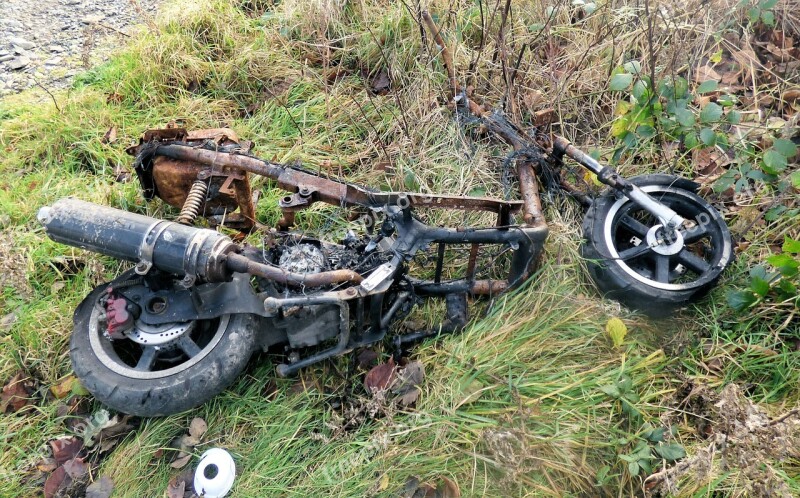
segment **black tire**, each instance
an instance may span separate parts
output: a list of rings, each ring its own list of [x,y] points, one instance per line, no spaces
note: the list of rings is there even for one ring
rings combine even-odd
[[[74,328],[70,342],[70,354],[74,372],[82,384],[98,400],[111,408],[127,414],[150,417],[171,415],[200,405],[225,389],[234,381],[246,366],[255,349],[258,318],[245,314],[228,315],[214,320],[197,321],[191,334],[203,334],[211,338],[197,353],[195,362],[186,354],[187,360],[172,367],[137,373],[130,363],[126,364],[117,353],[118,343],[123,345],[128,339],[108,341],[98,329],[96,315],[99,311],[95,304],[106,286],[101,285],[86,297],[74,314]],[[176,359],[183,353],[176,350],[172,354]],[[152,364],[157,365],[160,360],[156,359]],[[149,375],[153,378],[140,378]]]
[[[594,200],[584,219],[583,226],[584,242],[581,249],[582,255],[587,261],[590,275],[599,289],[604,295],[652,316],[664,316],[680,307],[697,300],[716,284],[723,270],[734,259],[732,240],[728,229],[720,214],[709,204],[696,194],[698,184],[671,175],[655,174],[635,177],[629,180],[694,224],[690,230],[680,232],[684,243],[673,246],[680,252],[670,255],[656,253],[646,242],[647,234],[651,229],[656,236],[658,222],[654,217],[620,194],[610,189]]]

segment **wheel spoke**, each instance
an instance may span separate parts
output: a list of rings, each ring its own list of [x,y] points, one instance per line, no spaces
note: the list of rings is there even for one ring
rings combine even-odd
[[[637,246],[632,247],[619,252],[619,258],[624,261],[630,260],[642,255],[650,251],[650,248],[644,241]]]
[[[690,244],[696,242],[705,238],[709,236],[710,232],[705,225],[698,225],[691,229],[684,232],[684,244]]]
[[[705,261],[704,259],[685,249],[678,254],[678,261],[697,274],[702,274],[710,269],[710,264]]]
[[[641,238],[644,238],[647,233],[649,229],[647,226],[635,219],[628,215],[625,215],[619,218],[619,223],[626,228]]]
[[[194,357],[202,351],[195,342],[187,335],[183,335],[177,342],[177,346],[190,358]]]
[[[142,348],[142,353],[139,359],[135,368],[136,370],[145,371],[150,371],[155,361],[157,355],[157,351],[155,347],[150,346],[146,346]]]
[[[659,254],[655,256],[655,279],[659,282],[665,283],[669,283],[670,261],[669,256]]]

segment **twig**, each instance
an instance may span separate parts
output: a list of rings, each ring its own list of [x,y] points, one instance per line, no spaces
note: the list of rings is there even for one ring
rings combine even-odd
[[[452,92],[451,99],[460,93],[460,87],[456,78],[453,62],[452,54],[442,37],[439,29],[434,22],[427,10],[421,12],[422,18],[440,50],[441,56],[448,76],[450,88]]]
[[[123,36],[129,38],[130,36],[129,34],[119,29],[101,22],[97,22],[96,24],[106,29],[114,31]]]
[[[41,83],[39,81],[32,73],[31,76],[33,79],[36,85],[43,89],[51,98],[53,102],[55,107],[59,113],[63,112],[58,104],[56,99],[52,93]]]

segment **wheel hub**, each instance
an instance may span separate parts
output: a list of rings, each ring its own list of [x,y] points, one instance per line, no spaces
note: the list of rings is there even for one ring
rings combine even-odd
[[[171,323],[159,325],[150,325],[145,323],[140,320],[136,320],[134,326],[130,331],[126,332],[126,336],[133,341],[144,346],[160,346],[175,340],[194,329],[194,321]]]
[[[661,224],[656,224],[647,231],[645,239],[646,243],[655,253],[666,256],[678,254],[684,247],[684,238],[680,231],[675,230],[668,234]]]

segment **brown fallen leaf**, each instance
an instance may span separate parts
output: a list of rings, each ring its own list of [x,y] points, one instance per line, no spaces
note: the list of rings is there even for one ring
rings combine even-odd
[[[72,374],[70,374],[62,379],[56,384],[50,387],[51,393],[58,399],[62,399],[69,395],[72,391],[74,383],[77,382],[77,378]]]
[[[201,418],[197,417],[192,419],[189,428],[189,433],[193,438],[200,439],[204,435],[207,430],[207,423]]]
[[[114,488],[113,481],[107,476],[101,476],[100,478],[88,486],[86,490],[85,498],[109,498],[111,495]]]
[[[177,469],[181,469],[187,465],[191,459],[192,455],[188,453],[181,453],[177,458],[170,463],[170,467]]]
[[[399,395],[397,398],[398,403],[404,407],[410,406],[416,403],[421,393],[420,388],[415,387]]]
[[[442,482],[437,486],[437,490],[442,498],[460,498],[461,495],[459,486],[455,482],[448,478],[442,475]]]
[[[10,379],[3,388],[0,397],[0,413],[16,412],[32,402],[30,396],[33,391],[33,381],[27,376],[22,373],[24,372],[19,372]]]
[[[558,116],[555,109],[550,108],[534,112],[531,121],[531,125],[539,127],[551,124],[558,120]]]
[[[113,171],[114,181],[118,183],[128,183],[132,177],[131,172],[124,167],[120,165],[115,165]]]
[[[407,480],[403,488],[398,495],[403,498],[460,498],[461,494],[458,485],[450,479],[444,476],[441,477],[441,481],[435,486],[429,483],[421,483],[417,477],[411,475]]]
[[[696,83],[701,83],[710,80],[718,81],[722,78],[717,71],[710,66],[705,65],[703,66],[698,66],[695,71],[694,79]]]
[[[193,480],[194,476],[194,471],[190,468],[171,478],[166,491],[168,498],[184,498],[194,496]]]
[[[0,332],[4,332],[10,330],[11,328],[17,320],[18,316],[17,309],[3,316],[0,320]]]
[[[88,464],[85,463],[82,458],[76,457],[65,462],[62,466],[66,472],[72,479],[76,479],[81,477],[88,472],[89,468]]]
[[[83,447],[83,441],[77,437],[71,436],[48,441],[57,465],[62,465],[66,462],[76,457],[80,452]]]
[[[726,154],[715,147],[708,147],[710,148],[696,149],[692,152],[693,158],[693,162],[696,172],[705,179],[699,179],[700,183],[707,183],[716,179],[721,174],[725,172],[724,167],[728,165],[731,161]]]
[[[186,482],[182,481],[181,482],[175,483],[169,482],[167,489],[167,494],[168,498],[184,498],[185,494]]]
[[[97,437],[97,442],[100,446],[100,450],[104,452],[108,451],[115,446],[131,432],[134,430],[134,426],[128,423],[130,416],[126,415],[121,417],[118,415],[112,418],[112,423],[103,428],[99,433]]]
[[[44,494],[45,498],[53,498],[62,486],[70,485],[72,479],[68,477],[63,466],[62,466],[55,469],[48,477],[44,485]]]
[[[386,95],[390,89],[391,83],[387,70],[383,67],[378,73],[371,81],[370,88],[373,93],[377,95]]]
[[[368,392],[373,394],[377,392],[387,390],[392,384],[395,378],[396,366],[392,357],[388,362],[375,366],[369,371],[365,377],[364,385]]]
[[[364,349],[360,351],[357,357],[357,361],[358,367],[364,369],[368,369],[373,367],[377,362],[379,356],[378,353],[373,350],[369,349]]]
[[[101,139],[101,143],[106,144],[114,143],[117,139],[117,130],[116,126],[111,126],[104,135]]]
[[[81,479],[85,476],[88,471],[89,467],[82,459],[77,457],[67,461],[62,465],[55,469],[45,482],[44,487],[44,494],[45,498],[53,498],[60,495],[60,492],[69,488],[74,481]]]
[[[37,461],[36,467],[39,471],[44,472],[53,472],[58,466],[55,459],[48,457],[49,458],[44,458],[38,462]]]

